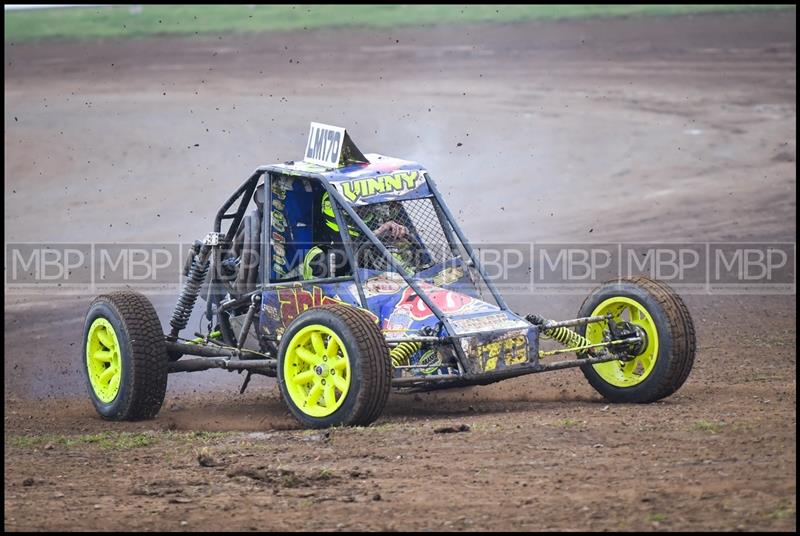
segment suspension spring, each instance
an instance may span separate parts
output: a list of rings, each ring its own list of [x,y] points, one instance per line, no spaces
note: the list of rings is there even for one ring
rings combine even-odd
[[[177,337],[180,331],[185,328],[189,320],[201,286],[204,281],[209,269],[209,258],[212,247],[204,245],[198,254],[194,256],[183,288],[170,321],[172,329],[171,334],[172,337]]]
[[[589,340],[570,329],[566,327],[559,327],[555,328],[544,328],[543,334],[559,342],[565,346],[571,348],[589,345],[592,343]]]
[[[553,339],[559,342],[569,348],[581,347],[591,345],[591,341],[572,330],[567,327],[548,327],[549,321],[537,315],[528,315],[527,318],[530,322],[540,326],[542,335]]]
[[[421,343],[417,342],[402,342],[390,351],[390,356],[392,364],[395,367],[404,365],[409,363],[410,357],[422,347]]]

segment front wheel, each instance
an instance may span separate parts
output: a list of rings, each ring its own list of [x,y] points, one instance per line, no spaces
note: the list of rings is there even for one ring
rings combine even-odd
[[[281,393],[290,411],[299,422],[311,429],[342,425],[368,425],[380,416],[390,393],[391,367],[388,348],[380,330],[371,316],[365,311],[349,306],[334,304],[310,309],[295,319],[288,327],[282,337],[279,352],[278,376]]]
[[[156,312],[149,300],[141,294],[130,291],[119,291],[99,296],[92,302],[86,315],[82,361],[84,373],[90,398],[98,413],[104,418],[111,420],[139,420],[153,418],[161,408],[165,395],[168,372],[167,366],[168,360],[163,331]]]
[[[580,309],[578,317],[611,315],[617,324],[628,323],[639,332],[644,340],[635,350],[636,354],[623,359],[581,367],[586,379],[603,397],[612,402],[633,403],[646,403],[653,402],[671,395],[685,382],[693,365],[696,346],[695,330],[688,309],[678,294],[664,283],[644,277],[635,277],[608,281],[592,293],[584,302]],[[608,338],[609,330],[607,321],[580,326],[577,331],[595,344]]]

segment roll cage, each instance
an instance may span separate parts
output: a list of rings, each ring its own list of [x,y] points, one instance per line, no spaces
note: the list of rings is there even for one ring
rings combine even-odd
[[[354,224],[370,243],[374,245],[409,286],[415,291],[441,322],[446,320],[445,315],[413,278],[405,272],[383,243],[362,219],[354,208],[334,186],[324,173],[288,170],[285,165],[259,166],[226,201],[217,212],[214,222],[214,231],[218,236],[219,245],[230,244],[254,195],[260,179],[265,176],[265,183],[278,176],[287,176],[315,181],[327,192],[333,201],[332,205],[342,241],[351,266],[358,266],[346,230],[348,226],[345,216]],[[494,284],[486,275],[475,252],[446,205],[434,181],[428,172],[423,172],[424,179],[430,191],[430,195],[425,197],[435,201],[434,206],[449,247],[457,257],[459,244],[468,256],[467,261],[478,273],[500,309],[508,311],[508,306]],[[269,239],[265,240],[262,233],[259,290],[264,290],[272,286],[286,285],[288,282],[270,282],[267,272],[272,260]],[[354,269],[352,276],[358,286],[362,306],[367,307],[358,270]],[[262,232],[271,229],[272,211],[267,208],[264,212]],[[265,188],[265,208],[273,205],[272,188]],[[232,220],[225,234],[221,231],[224,220]],[[228,211],[236,204],[234,212]]]
[[[325,173],[290,169],[292,161],[285,164],[260,166],[244,181],[219,209],[214,220],[214,232],[217,238],[214,248],[224,247],[230,244],[254,196],[259,181],[264,177],[265,193],[260,251],[259,286],[247,294],[220,303],[216,311],[222,332],[229,341],[236,340],[226,315],[220,313],[249,304],[254,296],[269,290],[318,283],[341,282],[351,280],[355,283],[360,307],[368,309],[367,301],[364,291],[364,282],[350,241],[347,236],[348,223],[356,226],[368,242],[372,244],[430,310],[444,329],[444,338],[455,338],[459,337],[445,314],[413,275],[407,274],[387,248],[363,220],[355,209],[331,182]],[[286,176],[314,181],[329,194],[344,249],[351,267],[351,275],[339,277],[301,281],[270,281],[270,267],[272,263],[272,250],[270,246],[273,211],[269,209],[273,204],[273,194],[270,182],[282,176]],[[501,310],[508,311],[508,306],[492,281],[487,277],[475,251],[470,244],[444,201],[434,181],[426,170],[422,174],[430,194],[424,197],[431,199],[449,247],[456,257],[460,257],[459,245],[469,258],[462,260],[475,270]],[[208,303],[206,314],[210,321],[212,316],[212,304]],[[230,220],[230,226],[223,233],[223,224]],[[462,351],[455,344],[458,353]]]

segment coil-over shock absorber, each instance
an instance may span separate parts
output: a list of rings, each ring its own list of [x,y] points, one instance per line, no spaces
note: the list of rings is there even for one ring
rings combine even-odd
[[[411,356],[421,348],[421,343],[417,342],[402,342],[390,351],[390,356],[393,367],[401,366],[408,364]]]
[[[407,341],[397,344],[390,352],[390,356],[393,367],[396,367],[409,364],[411,356],[422,348],[422,343],[415,341]],[[423,337],[433,337],[441,328],[440,324],[435,326],[425,326],[419,330],[419,335]]]
[[[211,251],[211,245],[203,244],[197,241],[192,250],[191,264],[183,270],[186,280],[180,296],[174,310],[170,323],[172,328],[170,338],[176,339],[180,331],[185,328],[189,320],[201,286],[204,281],[209,268],[209,259]]]
[[[525,316],[528,321],[540,327],[542,335],[553,339],[559,342],[569,348],[574,348],[591,345],[591,341],[572,330],[567,327],[548,327],[548,324],[554,323],[554,321],[548,320],[540,316],[533,314]]]

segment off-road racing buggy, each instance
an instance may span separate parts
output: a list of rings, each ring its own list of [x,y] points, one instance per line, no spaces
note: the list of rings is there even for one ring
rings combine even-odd
[[[696,343],[692,319],[681,298],[663,283],[642,277],[608,281],[587,297],[574,320],[554,321],[532,313],[523,317],[511,311],[482,266],[424,167],[414,162],[359,151],[344,129],[312,123],[304,160],[259,167],[218,210],[212,231],[188,253],[181,292],[166,335],[149,299],[129,289],[102,295],[92,301],[85,320],[83,360],[90,397],[100,415],[108,419],[144,419],[156,416],[164,400],[168,374],[217,368],[246,373],[242,391],[253,373],[277,377],[282,396],[292,414],[306,427],[370,424],[380,416],[391,390],[414,391],[487,384],[526,374],[579,366],[592,386],[610,402],[649,403],[671,395],[685,382],[693,364]],[[204,300],[203,331],[182,335],[199,297]],[[564,347],[546,351],[539,348],[542,337],[558,341]],[[575,352],[575,358],[551,362],[552,355]]]

